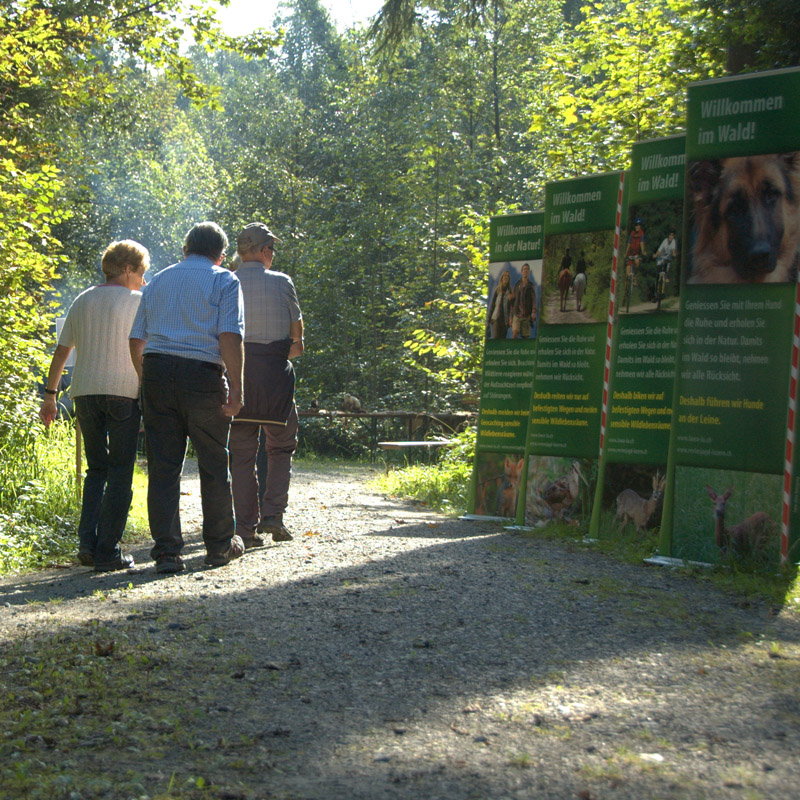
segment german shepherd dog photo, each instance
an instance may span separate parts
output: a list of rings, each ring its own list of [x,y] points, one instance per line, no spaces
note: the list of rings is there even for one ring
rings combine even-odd
[[[692,249],[692,270],[687,280],[691,283],[776,283],[796,281],[798,267],[798,246],[800,242],[800,152],[698,161],[690,163],[687,179],[693,205],[694,243]]]

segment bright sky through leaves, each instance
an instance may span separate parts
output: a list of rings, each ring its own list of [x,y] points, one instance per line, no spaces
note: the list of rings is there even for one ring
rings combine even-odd
[[[226,33],[233,36],[243,35],[258,27],[271,27],[280,0],[232,0],[228,8],[221,8],[219,15]],[[358,22],[366,24],[380,10],[383,0],[321,0],[321,4],[328,9],[332,20],[341,31]]]

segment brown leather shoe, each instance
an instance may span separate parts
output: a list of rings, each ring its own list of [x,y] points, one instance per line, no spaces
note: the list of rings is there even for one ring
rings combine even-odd
[[[248,550],[265,546],[266,543],[263,537],[256,533],[255,533],[250,536],[241,536],[243,542],[246,550]]]
[[[260,532],[271,534],[273,541],[276,542],[291,541],[293,537],[290,532],[283,524],[282,519],[282,515],[276,515],[263,519],[259,527]]]
[[[228,550],[219,554],[207,554],[204,563],[209,566],[216,567],[227,565],[231,561],[240,557],[245,553],[245,545],[242,539],[239,535],[234,535],[231,540]]]

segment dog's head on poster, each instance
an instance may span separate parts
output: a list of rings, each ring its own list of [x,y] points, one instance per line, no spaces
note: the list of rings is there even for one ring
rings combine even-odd
[[[798,250],[800,243],[800,151],[786,154],[764,155],[692,162],[689,167],[688,178],[694,220],[693,269],[688,281],[692,283],[776,283],[793,281],[797,278]]]

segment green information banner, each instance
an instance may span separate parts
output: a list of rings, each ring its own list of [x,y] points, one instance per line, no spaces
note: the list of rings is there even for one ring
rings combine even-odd
[[[524,450],[528,424],[528,410],[535,357],[535,342],[527,341],[501,340],[496,342],[487,342],[484,357],[484,367],[477,437],[477,445],[480,450],[514,451],[520,453]]]
[[[676,383],[665,504],[659,549],[662,556],[707,562],[733,560],[769,568],[795,550],[788,523],[792,458],[794,385],[791,373],[800,227],[800,70],[785,70],[690,85],[688,103],[685,243],[687,243],[679,320]]]
[[[618,322],[613,378],[611,383],[609,420],[604,450],[609,463],[635,463],[660,465],[665,468],[670,438],[677,329],[677,316],[666,316],[657,324],[650,319],[625,319]]]
[[[791,286],[762,286],[724,286],[724,295],[720,296],[719,287],[705,286],[688,287],[682,329],[675,440],[675,453],[681,464],[777,474],[783,472],[792,325],[794,314],[794,292]]]
[[[493,217],[490,221],[490,257],[486,317],[486,334],[475,460],[467,517],[513,519],[516,514],[520,487],[524,479],[524,451],[527,439],[531,393],[541,310],[542,262],[544,213],[540,211]]]
[[[660,523],[671,428],[677,342],[680,275],[681,268],[685,162],[685,136],[636,143],[632,150],[632,166],[626,177],[624,224],[617,264],[616,296],[608,386],[606,419],[590,533],[594,538],[614,538],[630,535],[642,536],[646,530],[654,537]]]
[[[531,450],[540,455],[564,455],[590,459],[597,457],[600,429],[600,412],[602,400],[602,380],[605,342],[605,327],[597,324],[582,325],[577,324],[566,326],[544,326],[540,337],[536,363],[529,443]]]
[[[534,375],[525,463],[526,488],[517,510],[517,524],[535,527],[555,520],[588,527],[597,474],[603,395],[603,378],[608,339],[608,316],[622,174],[613,173],[546,184],[542,317]]]

